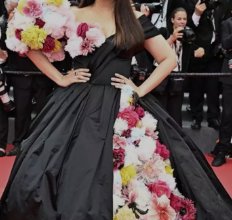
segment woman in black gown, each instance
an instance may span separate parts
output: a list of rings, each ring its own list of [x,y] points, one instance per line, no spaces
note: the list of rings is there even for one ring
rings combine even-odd
[[[138,101],[139,105],[159,120],[158,127],[160,135],[160,141],[167,146],[171,154],[170,160],[173,168],[178,187],[182,194],[193,201],[197,209],[196,220],[232,220],[232,204],[230,198],[220,183],[201,152],[170,117],[156,104],[156,100],[151,96],[146,94],[159,84],[172,70],[176,64],[173,52],[166,42],[159,34],[157,30],[145,16],[137,13],[133,14],[129,0],[81,0],[80,9],[73,8],[77,22],[98,22],[103,28],[107,41],[93,53],[87,56],[80,56],[74,59],[74,67],[79,74],[74,77],[74,71],[70,71],[67,76],[62,76],[39,51],[31,51],[27,54],[32,60],[43,72],[60,86],[52,95],[46,106],[34,122],[31,128],[31,134],[22,144],[21,151],[16,160],[7,186],[1,200],[0,220],[113,220],[113,170],[112,137],[114,133],[113,127],[119,110],[120,96],[120,89],[124,83],[131,85],[140,97]],[[144,36],[145,40],[144,46],[160,64],[148,80],[138,88],[129,81],[130,65],[132,56],[141,48]],[[133,219],[145,219],[141,216]],[[115,77],[115,73],[122,74]],[[149,219],[162,219],[160,218],[145,218]]]

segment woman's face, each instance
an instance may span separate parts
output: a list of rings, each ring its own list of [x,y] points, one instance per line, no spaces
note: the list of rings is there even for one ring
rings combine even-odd
[[[187,15],[185,11],[181,11],[176,13],[175,14],[173,19],[172,17],[172,22],[174,26],[174,28],[183,27],[183,28],[186,27],[187,23]]]

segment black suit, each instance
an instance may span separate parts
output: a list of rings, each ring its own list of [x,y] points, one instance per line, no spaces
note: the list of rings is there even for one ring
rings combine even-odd
[[[15,132],[15,138],[14,142],[16,145],[22,143],[20,142],[26,138],[31,121],[32,103],[32,98],[35,98],[36,104],[36,113],[38,114],[42,109],[46,103],[47,97],[52,91],[54,87],[54,83],[47,77],[43,75],[37,76],[15,75],[9,75],[8,78],[10,82],[14,89],[14,98],[16,109]],[[18,71],[38,71],[38,70],[29,58],[25,57],[19,57],[17,53],[9,51],[8,63],[6,68],[11,70]],[[67,57],[65,61],[57,63],[55,65],[59,70],[63,72],[67,71],[71,69],[71,58]]]
[[[232,131],[232,104],[231,100],[232,94],[232,77],[224,77],[219,80],[223,83],[223,106],[222,121],[219,134],[219,138],[220,140],[216,147],[216,149],[215,154],[219,151],[223,152],[228,153],[229,150],[232,151],[230,141],[231,143]],[[223,22],[222,25],[222,42],[223,48],[227,49],[228,50],[232,50],[232,18],[229,18],[229,19]],[[228,73],[226,72],[232,73],[232,69],[229,68],[228,63],[231,58],[232,60],[232,51],[228,52],[224,60],[222,71],[223,72]]]
[[[159,100],[162,105],[162,106],[179,125],[182,126],[182,111],[183,95],[185,83],[184,84],[184,79],[180,77],[168,77],[163,81],[159,87],[152,92],[153,95]],[[190,56],[194,55],[193,54],[193,45],[188,43],[183,43],[183,47],[182,52],[183,50],[182,59],[182,68],[181,72],[186,72],[188,69],[188,67]],[[173,86],[175,86],[177,91],[173,93]]]
[[[37,76],[15,75],[7,75],[8,79],[10,83],[13,87],[14,95],[14,99],[16,108],[15,110],[16,114],[15,121],[15,137],[14,144],[18,146],[26,138],[31,121],[32,103],[32,98],[35,98],[36,102],[36,112],[39,113],[44,106],[46,102],[46,97],[53,91],[54,84],[49,78],[43,75]],[[39,71],[30,59],[26,57],[21,57],[16,53],[8,50],[8,58],[7,63],[5,69],[15,71]],[[56,63],[56,67],[61,71],[66,71],[71,69],[71,58],[67,56],[65,61]],[[4,118],[4,119],[0,117],[0,122],[3,121],[4,122],[0,131],[2,130],[6,131],[7,127],[4,110],[0,104],[0,113]],[[5,32],[3,29],[2,34],[1,44],[2,48],[7,49],[4,43]],[[0,143],[3,142],[5,143],[7,133],[5,132],[2,138],[2,142],[0,136]]]
[[[224,18],[226,13],[227,7],[230,2],[226,0],[222,0],[218,8],[211,12],[207,10],[202,14],[198,27],[195,26],[191,15],[190,17],[188,25],[192,27],[196,34],[196,43],[199,47],[203,47],[205,50],[205,56],[201,59],[192,58],[190,61],[189,72],[195,72],[199,73],[204,72],[212,73],[221,71],[223,59],[218,56],[216,50],[221,41],[221,29],[220,25]],[[207,114],[208,122],[212,122],[214,119],[218,119],[220,114],[219,105],[219,83],[217,77],[195,77],[190,79],[190,103],[193,119],[200,123],[203,119],[203,115],[204,93],[206,92],[207,96],[207,100],[208,110]],[[213,43],[211,43],[214,31],[215,31],[216,35],[216,41]],[[213,25],[212,18],[214,18],[215,30]],[[192,16],[194,9],[192,9]],[[197,0],[195,1],[197,4]]]

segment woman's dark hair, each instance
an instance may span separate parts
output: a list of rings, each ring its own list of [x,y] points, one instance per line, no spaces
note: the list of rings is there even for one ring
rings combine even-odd
[[[117,47],[123,47],[127,49],[130,49],[135,46],[143,44],[144,40],[144,34],[141,26],[139,22],[136,18],[133,11],[129,0],[115,0],[115,6],[114,11],[116,28],[116,32],[114,38],[114,42]],[[83,8],[94,4],[96,0],[81,0],[79,6],[79,8]]]
[[[172,12],[171,17],[172,18],[174,19],[175,18],[175,14],[179,12],[185,12],[187,15],[187,11],[183,8],[179,7],[181,8],[177,8]]]

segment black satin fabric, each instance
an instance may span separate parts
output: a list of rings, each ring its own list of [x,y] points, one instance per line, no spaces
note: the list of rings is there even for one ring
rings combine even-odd
[[[112,42],[113,36],[108,38],[104,44],[92,54],[86,57],[79,57],[74,60],[75,68],[89,68],[92,75],[90,82],[82,84],[74,84],[66,88],[59,88],[52,94],[48,103],[32,125],[30,137],[22,143],[21,152],[17,157],[8,183],[1,199],[0,220],[113,220],[113,208],[113,162],[112,147],[113,127],[119,109],[120,91],[111,86],[111,78],[117,72],[129,78],[131,59],[121,59],[122,49],[117,49]],[[159,121],[159,129],[161,140],[171,150],[171,159],[180,189],[186,196],[194,200],[198,209],[197,220],[230,220],[232,215],[231,200],[196,146],[185,135],[169,116],[158,106],[153,98],[148,96],[139,100],[142,107],[153,114]],[[144,30],[146,39],[158,35],[158,31],[144,15],[139,20]]]

